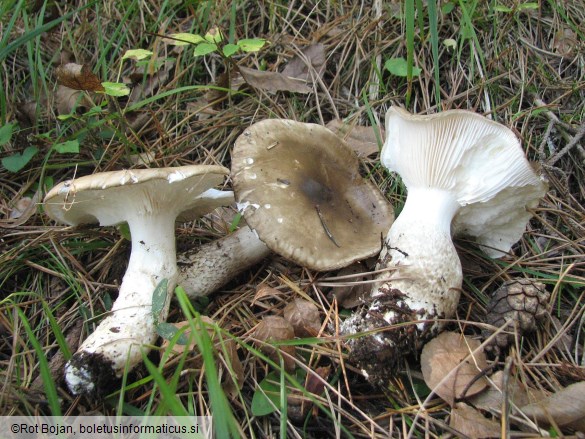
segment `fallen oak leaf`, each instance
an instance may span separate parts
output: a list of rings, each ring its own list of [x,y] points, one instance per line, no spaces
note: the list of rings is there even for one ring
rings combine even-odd
[[[57,82],[61,85],[65,86],[71,89],[98,92],[104,92],[105,89],[98,77],[94,74],[91,71],[87,65],[82,65],[74,63],[69,63],[57,67],[56,72]]]

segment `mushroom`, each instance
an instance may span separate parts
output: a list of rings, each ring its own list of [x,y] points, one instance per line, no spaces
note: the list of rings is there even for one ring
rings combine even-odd
[[[347,144],[328,129],[318,125],[286,120],[267,119],[253,125],[237,138],[232,154],[232,168],[231,173],[236,199],[248,225],[223,239],[205,245],[179,256],[180,282],[190,297],[209,294],[244,269],[260,261],[273,251],[296,263],[317,271],[333,270],[379,253],[383,234],[389,229],[394,217],[392,207],[375,185],[360,176],[358,158]],[[201,267],[216,267],[211,272]]]
[[[180,284],[190,298],[209,295],[238,275],[261,261],[271,253],[270,249],[259,239],[257,234],[246,225],[218,240],[194,247],[178,254],[177,261],[179,272],[178,284]]]
[[[131,368],[141,361],[142,355],[156,339],[156,321],[165,321],[177,276],[174,225],[180,213],[184,219],[200,216],[225,203],[231,195],[210,188],[221,183],[228,170],[220,166],[193,165],[174,168],[149,169],[105,172],[63,182],[52,189],[44,199],[45,210],[50,217],[60,222],[71,225],[98,222],[104,226],[127,222],[131,231],[132,250],[128,266],[116,300],[107,316],[84,342],[65,366],[65,380],[72,394],[104,395],[122,374],[125,367]],[[152,314],[153,292],[164,279],[168,281],[165,306],[157,317]]]
[[[349,340],[350,356],[374,382],[384,382],[392,372],[400,355],[417,350],[425,340],[439,332],[445,321],[455,315],[462,283],[461,264],[451,238],[451,233],[475,236],[489,256],[504,255],[521,236],[532,214],[529,209],[535,208],[546,191],[546,185],[536,174],[527,160],[516,136],[506,127],[475,113],[462,110],[452,110],[429,116],[416,116],[396,107],[391,107],[386,114],[386,139],[381,155],[381,164],[400,175],[408,190],[407,200],[402,211],[388,233],[376,269],[388,269],[377,276],[369,303],[359,312],[344,322],[341,330],[347,335],[386,328],[387,330]]]
[[[373,183],[360,176],[358,158],[348,145],[331,131],[319,125],[286,120],[268,119],[250,126],[237,138],[232,155],[231,175],[236,199],[248,225],[271,250],[299,264],[318,271],[334,270],[376,254],[380,251],[382,234],[391,226],[394,217],[392,207]]]

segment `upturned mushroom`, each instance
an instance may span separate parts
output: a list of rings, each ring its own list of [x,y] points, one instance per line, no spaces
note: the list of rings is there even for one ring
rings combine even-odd
[[[250,126],[237,139],[233,150],[231,175],[237,203],[248,225],[225,238],[179,256],[180,282],[191,297],[208,294],[242,270],[266,257],[272,251],[298,264],[317,271],[333,270],[379,253],[383,236],[394,220],[393,208],[376,186],[360,176],[358,158],[349,145],[328,129],[318,125],[286,120],[267,119]],[[217,267],[204,278],[200,267]]]
[[[109,391],[126,367],[131,368],[141,361],[142,355],[156,341],[155,320],[165,321],[177,276],[174,229],[179,214],[190,219],[207,213],[224,203],[232,194],[211,189],[221,183],[229,170],[220,166],[195,165],[173,168],[149,169],[105,172],[63,182],[52,189],[45,198],[44,205],[46,213],[58,222],[73,225],[98,222],[104,226],[128,222],[132,243],[131,256],[117,298],[107,316],[83,343],[65,366],[65,380],[72,394],[102,395]],[[165,304],[157,317],[153,315],[152,305],[154,289],[166,278],[168,284]]]
[[[436,334],[447,320],[454,316],[459,299],[462,282],[461,264],[451,238],[452,234],[474,236],[487,254],[496,257],[503,255],[520,239],[534,208],[546,192],[546,185],[536,174],[527,160],[516,136],[506,127],[475,113],[462,110],[453,110],[426,116],[416,116],[396,107],[391,107],[386,114],[386,139],[381,155],[381,161],[384,166],[400,175],[408,190],[407,199],[403,209],[388,233],[378,260],[377,269],[389,269],[378,276],[368,304],[359,312],[344,322],[341,330],[348,335],[372,331],[376,333],[349,339],[350,359],[358,363],[373,382],[384,382],[393,371],[396,361],[406,353],[415,351],[430,337]]]

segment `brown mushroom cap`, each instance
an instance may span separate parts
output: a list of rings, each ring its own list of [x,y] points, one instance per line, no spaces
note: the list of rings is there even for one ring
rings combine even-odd
[[[346,143],[329,130],[321,126],[288,120],[268,119],[252,125],[237,139],[232,154],[232,178],[236,198],[249,226],[256,231],[259,237],[272,250],[301,265],[320,271],[335,269],[376,254],[380,251],[382,239],[395,219],[392,206],[374,185],[360,176],[358,158]]]
[[[63,182],[53,188],[45,197],[44,205],[46,213],[52,218],[66,224],[73,225],[98,222],[102,225],[114,225],[128,220],[128,216],[147,216],[159,211],[191,219],[207,213],[223,203],[219,198],[221,194],[211,192],[209,196],[202,196],[207,190],[222,182],[224,177],[229,171],[222,166],[199,165],[171,168],[141,169],[104,172]]]

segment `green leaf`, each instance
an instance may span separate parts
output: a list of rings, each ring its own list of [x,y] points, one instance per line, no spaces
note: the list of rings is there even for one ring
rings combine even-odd
[[[189,341],[188,337],[185,333],[186,327],[188,330],[188,326],[180,329],[174,325],[170,323],[164,322],[160,322],[156,327],[156,331],[158,335],[167,340],[171,340],[180,331],[182,331],[175,344],[182,345],[187,345]]]
[[[217,50],[217,45],[212,43],[202,43],[195,47],[194,54],[196,56],[203,56],[213,52]]]
[[[118,97],[121,96],[125,96],[130,93],[130,89],[126,85],[122,83],[102,82],[102,85],[105,89],[104,93],[110,96]]]
[[[509,13],[513,11],[513,9],[509,7],[502,5],[496,5],[494,8],[495,11],[500,12],[504,12]]]
[[[238,212],[234,216],[229,228],[229,232],[231,233],[235,231],[237,228],[241,220],[242,216],[242,214]]]
[[[205,36],[205,40],[211,43],[218,43],[222,41],[223,40],[223,36],[221,32],[218,28],[214,27],[207,32]]]
[[[392,74],[396,76],[403,77],[407,77],[407,61],[403,58],[393,58],[389,59],[385,62],[384,67]],[[417,67],[413,66],[412,71],[412,76],[415,77],[420,75],[421,69]]]
[[[129,226],[127,222],[124,222],[117,226],[118,230],[123,238],[129,241],[131,241],[131,234]]]
[[[132,49],[126,51],[122,58],[122,60],[131,58],[132,59],[138,60],[142,60],[149,57],[153,55],[153,52],[148,50],[142,49]]]
[[[539,4],[536,2],[529,2],[521,4],[518,7],[519,10],[524,10],[531,9],[535,10],[539,8]]]
[[[260,50],[266,43],[266,39],[242,39],[237,42],[237,45],[245,52],[256,52]]]
[[[11,139],[13,131],[15,124],[8,123],[0,128],[0,145],[4,145],[5,144]]]
[[[229,57],[230,57],[237,52],[240,48],[238,45],[229,43],[231,44],[226,44],[222,49],[224,56]]]
[[[26,166],[33,157],[38,153],[38,149],[33,146],[29,146],[24,150],[22,154],[14,154],[10,156],[3,158],[1,162],[5,169],[9,171],[14,173],[19,171]]]
[[[186,33],[176,33],[169,36],[174,39],[168,41],[171,45],[180,46],[185,46],[191,44],[197,44],[207,41],[201,36],[196,34]]]
[[[159,319],[161,314],[165,308],[167,303],[168,287],[168,279],[163,279],[157,286],[153,292],[152,303],[152,314],[156,325],[158,325]]]
[[[251,407],[252,414],[255,416],[264,416],[274,412],[280,407],[280,399],[281,387],[279,383],[279,374],[273,371],[268,374],[260,383],[253,396]]]
[[[79,153],[79,142],[77,139],[73,140],[72,140],[60,143],[53,145],[54,150],[58,153],[71,153],[75,154]]]

